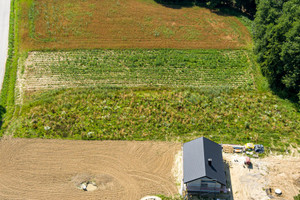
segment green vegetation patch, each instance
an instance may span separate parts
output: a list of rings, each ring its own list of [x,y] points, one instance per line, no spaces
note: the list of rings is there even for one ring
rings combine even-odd
[[[0,100],[0,121],[1,119],[0,127],[1,129],[2,122],[4,118],[8,121],[11,118],[15,111],[15,105],[14,107],[15,97],[15,92],[16,74],[18,65],[19,51],[19,23],[18,21],[19,17],[18,13],[20,9],[19,1],[11,0],[10,11],[9,32],[8,55],[5,70],[5,74],[1,91]],[[0,138],[2,135],[2,130],[0,133]]]
[[[27,59],[24,72],[23,85],[26,91],[45,89],[84,87],[98,86],[101,87],[140,87],[145,86],[150,87],[195,88],[209,87],[210,88],[238,88],[249,89],[254,88],[254,81],[252,77],[252,67],[248,57],[248,51],[238,50],[167,50],[76,50],[78,51],[56,52],[32,52]]]
[[[73,89],[47,92],[34,98],[30,103],[24,104],[19,118],[13,124],[8,131],[18,137],[62,138],[102,140],[108,139],[119,140],[173,140],[186,141],[201,136],[205,136],[217,142],[229,143],[241,143],[250,142],[261,143],[274,149],[283,150],[292,143],[299,145],[300,116],[294,108],[268,93],[246,92],[238,91],[230,93],[210,92],[199,90],[177,90],[163,89],[159,90],[131,89],[112,89],[106,90],[89,88],[91,89]]]

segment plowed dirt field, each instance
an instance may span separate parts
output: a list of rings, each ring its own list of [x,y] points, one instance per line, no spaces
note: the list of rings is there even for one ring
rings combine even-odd
[[[147,195],[156,194],[163,194],[169,196],[177,193],[175,181],[171,171],[173,166],[175,153],[180,149],[180,143],[154,142],[118,141],[78,141],[56,140],[26,139],[13,139],[7,138],[0,141],[0,200],[25,199],[117,199],[135,200]],[[94,181],[98,186],[97,190],[88,192],[76,188],[84,181]]]

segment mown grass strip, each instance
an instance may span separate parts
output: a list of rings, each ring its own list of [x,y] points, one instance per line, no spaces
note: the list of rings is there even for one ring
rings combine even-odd
[[[5,74],[3,83],[1,91],[1,95],[0,102],[2,112],[1,113],[1,122],[5,116],[5,121],[9,121],[12,117],[14,113],[15,108],[14,101],[15,87],[17,67],[18,67],[19,48],[18,27],[19,5],[19,1],[17,0],[11,0],[11,5],[10,17],[9,34],[8,57],[7,59]],[[0,133],[1,135],[3,131],[1,131]]]
[[[15,1],[11,1],[10,21],[9,26],[9,38],[8,51],[8,55],[6,63],[5,77],[3,83],[1,91],[1,96],[0,100],[1,106],[6,107],[7,103],[7,99],[9,88],[9,87],[11,80],[10,76],[14,58],[14,35],[15,23],[14,10]]]

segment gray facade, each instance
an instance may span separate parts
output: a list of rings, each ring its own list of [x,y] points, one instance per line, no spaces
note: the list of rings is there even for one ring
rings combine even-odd
[[[183,144],[183,156],[184,180],[183,180],[187,187],[187,191],[196,192],[220,192],[222,185],[226,185],[226,181],[223,161],[222,152],[222,147],[218,144],[204,137],[202,137]]]

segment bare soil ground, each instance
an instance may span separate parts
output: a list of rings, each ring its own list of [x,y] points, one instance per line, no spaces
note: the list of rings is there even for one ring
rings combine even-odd
[[[41,0],[29,5],[29,1],[23,1],[21,5],[22,10],[20,23],[21,49],[42,49],[53,48],[57,49],[84,48],[86,49],[93,48],[194,48],[225,49],[245,47],[251,43],[251,37],[246,27],[234,16],[223,16],[213,12],[205,8],[195,7],[184,7],[180,9],[176,9],[164,6],[156,3],[152,0],[95,0],[77,1],[71,0],[59,1]]]
[[[0,200],[25,199],[117,199],[135,200],[147,195],[162,194],[169,196],[176,194],[178,192],[176,188],[175,179],[172,174],[172,168],[176,152],[180,149],[180,143],[154,142],[118,141],[78,141],[56,140],[26,139],[17,139],[5,138],[0,141]],[[86,192],[77,188],[80,183],[85,181],[91,181],[96,183],[98,187],[96,191]]]
[[[230,172],[232,187],[233,197],[234,199],[253,200],[251,199],[260,200],[265,200],[270,199],[271,196],[275,198],[272,199],[285,200],[293,200],[293,197],[299,193],[300,187],[300,157],[282,156],[270,156],[265,158],[259,159],[250,159],[253,164],[251,168],[244,167],[243,164],[245,157],[240,154],[239,155],[229,154],[223,154],[225,160],[229,163],[230,167]],[[274,192],[277,188],[281,190],[283,195],[277,196]],[[267,196],[266,189],[272,188],[272,192]]]

